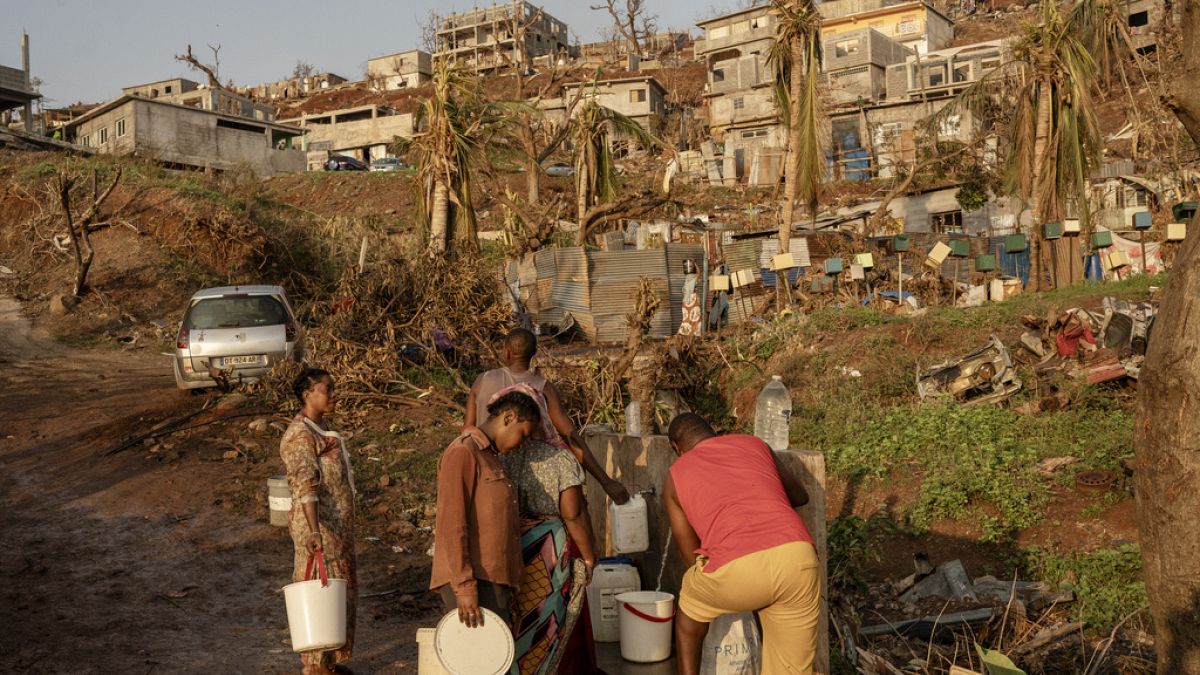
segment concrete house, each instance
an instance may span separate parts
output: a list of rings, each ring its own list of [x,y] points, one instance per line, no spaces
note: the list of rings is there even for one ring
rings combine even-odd
[[[715,140],[724,142],[724,156],[733,158],[732,167],[738,177],[744,176],[751,166],[755,154],[762,150],[784,147],[786,139],[778,118],[778,111],[772,86],[773,76],[766,59],[776,36],[776,18],[769,6],[759,6],[698,22],[705,36],[695,44],[695,55],[707,63],[709,76],[705,102],[708,112],[710,132]]]
[[[434,57],[453,59],[481,73],[521,65],[525,54],[534,57],[569,53],[568,28],[566,24],[524,0],[513,0],[488,7],[438,17],[435,30],[436,51]],[[517,28],[531,23],[524,31],[523,46],[517,42]]]
[[[268,104],[257,102],[248,97],[229,90],[212,88],[184,78],[175,78],[123,88],[122,93],[127,96],[134,96],[214,112],[268,122],[275,121],[275,107]]]
[[[1144,54],[1155,50],[1157,46],[1157,28],[1162,25],[1164,3],[1160,0],[1134,0],[1125,5],[1127,16],[1126,22],[1134,48]]]
[[[367,105],[351,108],[307,115],[282,121],[282,123],[298,127],[305,132],[303,149],[307,152],[307,165],[310,170],[320,170],[330,154],[347,155],[366,162],[389,155],[388,147],[397,137],[410,138],[415,134],[414,115],[410,113],[399,113],[387,106]]]
[[[258,176],[267,177],[304,171],[305,156],[296,146],[303,129],[158,99],[148,99],[137,95],[125,94],[66,124],[63,128],[67,140],[105,154],[134,155],[152,158],[169,166],[224,170],[247,164]]]
[[[419,50],[410,50],[381,56],[372,57],[367,60],[367,76],[377,90],[386,91],[420,87],[432,80],[432,58],[429,53]]]
[[[21,43],[21,68],[19,69],[0,65],[0,113],[15,109],[22,109],[22,121],[26,131],[33,131],[33,102],[42,97],[33,88],[30,68],[28,35],[22,34]]]
[[[921,0],[897,3],[893,0],[831,0],[816,4],[816,8],[823,17],[821,31],[823,40],[855,32],[865,28],[871,28],[911,50],[921,54],[947,46],[953,38],[954,22],[931,5]]]
[[[873,28],[863,28],[858,30],[822,38],[822,67],[827,79],[833,105],[854,104],[860,101],[870,102],[883,100],[887,92],[887,68],[894,64],[903,64],[911,54],[910,50]]]
[[[593,99],[600,105],[625,115],[637,123],[648,132],[656,135],[660,133],[663,119],[666,111],[665,102],[666,92],[663,86],[652,76],[642,75],[629,77],[595,81],[563,84],[562,109],[565,115],[566,104],[577,97],[581,100]]]

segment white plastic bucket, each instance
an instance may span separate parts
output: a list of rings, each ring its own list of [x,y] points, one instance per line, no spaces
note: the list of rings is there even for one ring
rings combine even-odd
[[[620,648],[622,659],[634,662],[649,663],[662,661],[670,658],[674,610],[674,598],[672,594],[654,591],[637,591],[618,595],[616,599],[619,604]]]
[[[331,650],[343,646],[346,641],[346,581],[342,579],[326,579],[323,558],[318,558],[319,578],[290,584],[283,588],[293,651],[298,652]],[[310,557],[306,577],[311,575],[314,558]]]
[[[421,628],[417,630],[418,656],[418,675],[449,675],[438,658],[435,646],[436,628]]]

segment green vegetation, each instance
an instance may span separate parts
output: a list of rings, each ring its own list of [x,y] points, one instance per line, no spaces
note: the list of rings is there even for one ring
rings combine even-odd
[[[1017,561],[1018,570],[1030,578],[1042,579],[1063,589],[1073,590],[1078,598],[1069,606],[1073,619],[1083,621],[1091,629],[1107,629],[1130,617],[1125,627],[1146,629],[1149,623],[1146,590],[1142,574],[1142,559],[1139,546],[1128,544],[1111,549],[1104,549],[1089,553],[1078,552],[1058,553],[1035,547],[1022,551]]]

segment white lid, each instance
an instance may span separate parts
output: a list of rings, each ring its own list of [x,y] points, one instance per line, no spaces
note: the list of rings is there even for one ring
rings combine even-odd
[[[434,639],[436,654],[443,667],[453,675],[502,675],[508,672],[513,662],[515,650],[513,637],[509,628],[497,614],[485,608],[480,608],[484,625],[474,628],[469,628],[459,620],[456,610],[449,611],[439,622]]]
[[[782,380],[781,376],[777,375],[772,375],[772,379],[775,381],[780,381]]]

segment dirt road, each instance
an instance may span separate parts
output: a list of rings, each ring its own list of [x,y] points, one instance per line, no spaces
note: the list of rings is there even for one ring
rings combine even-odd
[[[19,673],[298,673],[298,661],[289,648],[280,586],[290,579],[291,545],[284,530],[269,527],[256,508],[232,509],[229,503],[239,497],[250,500],[268,466],[253,468],[220,461],[222,448],[196,448],[166,460],[137,447],[107,457],[103,453],[127,436],[199,406],[202,400],[175,390],[166,359],[155,350],[74,350],[51,341],[21,317],[17,303],[0,296],[0,516],[0,671]],[[362,592],[403,591],[364,600],[359,607],[359,641],[353,666],[358,673],[415,672],[415,626],[432,624],[437,611],[419,591],[426,566],[420,554],[401,556],[360,546]]]

